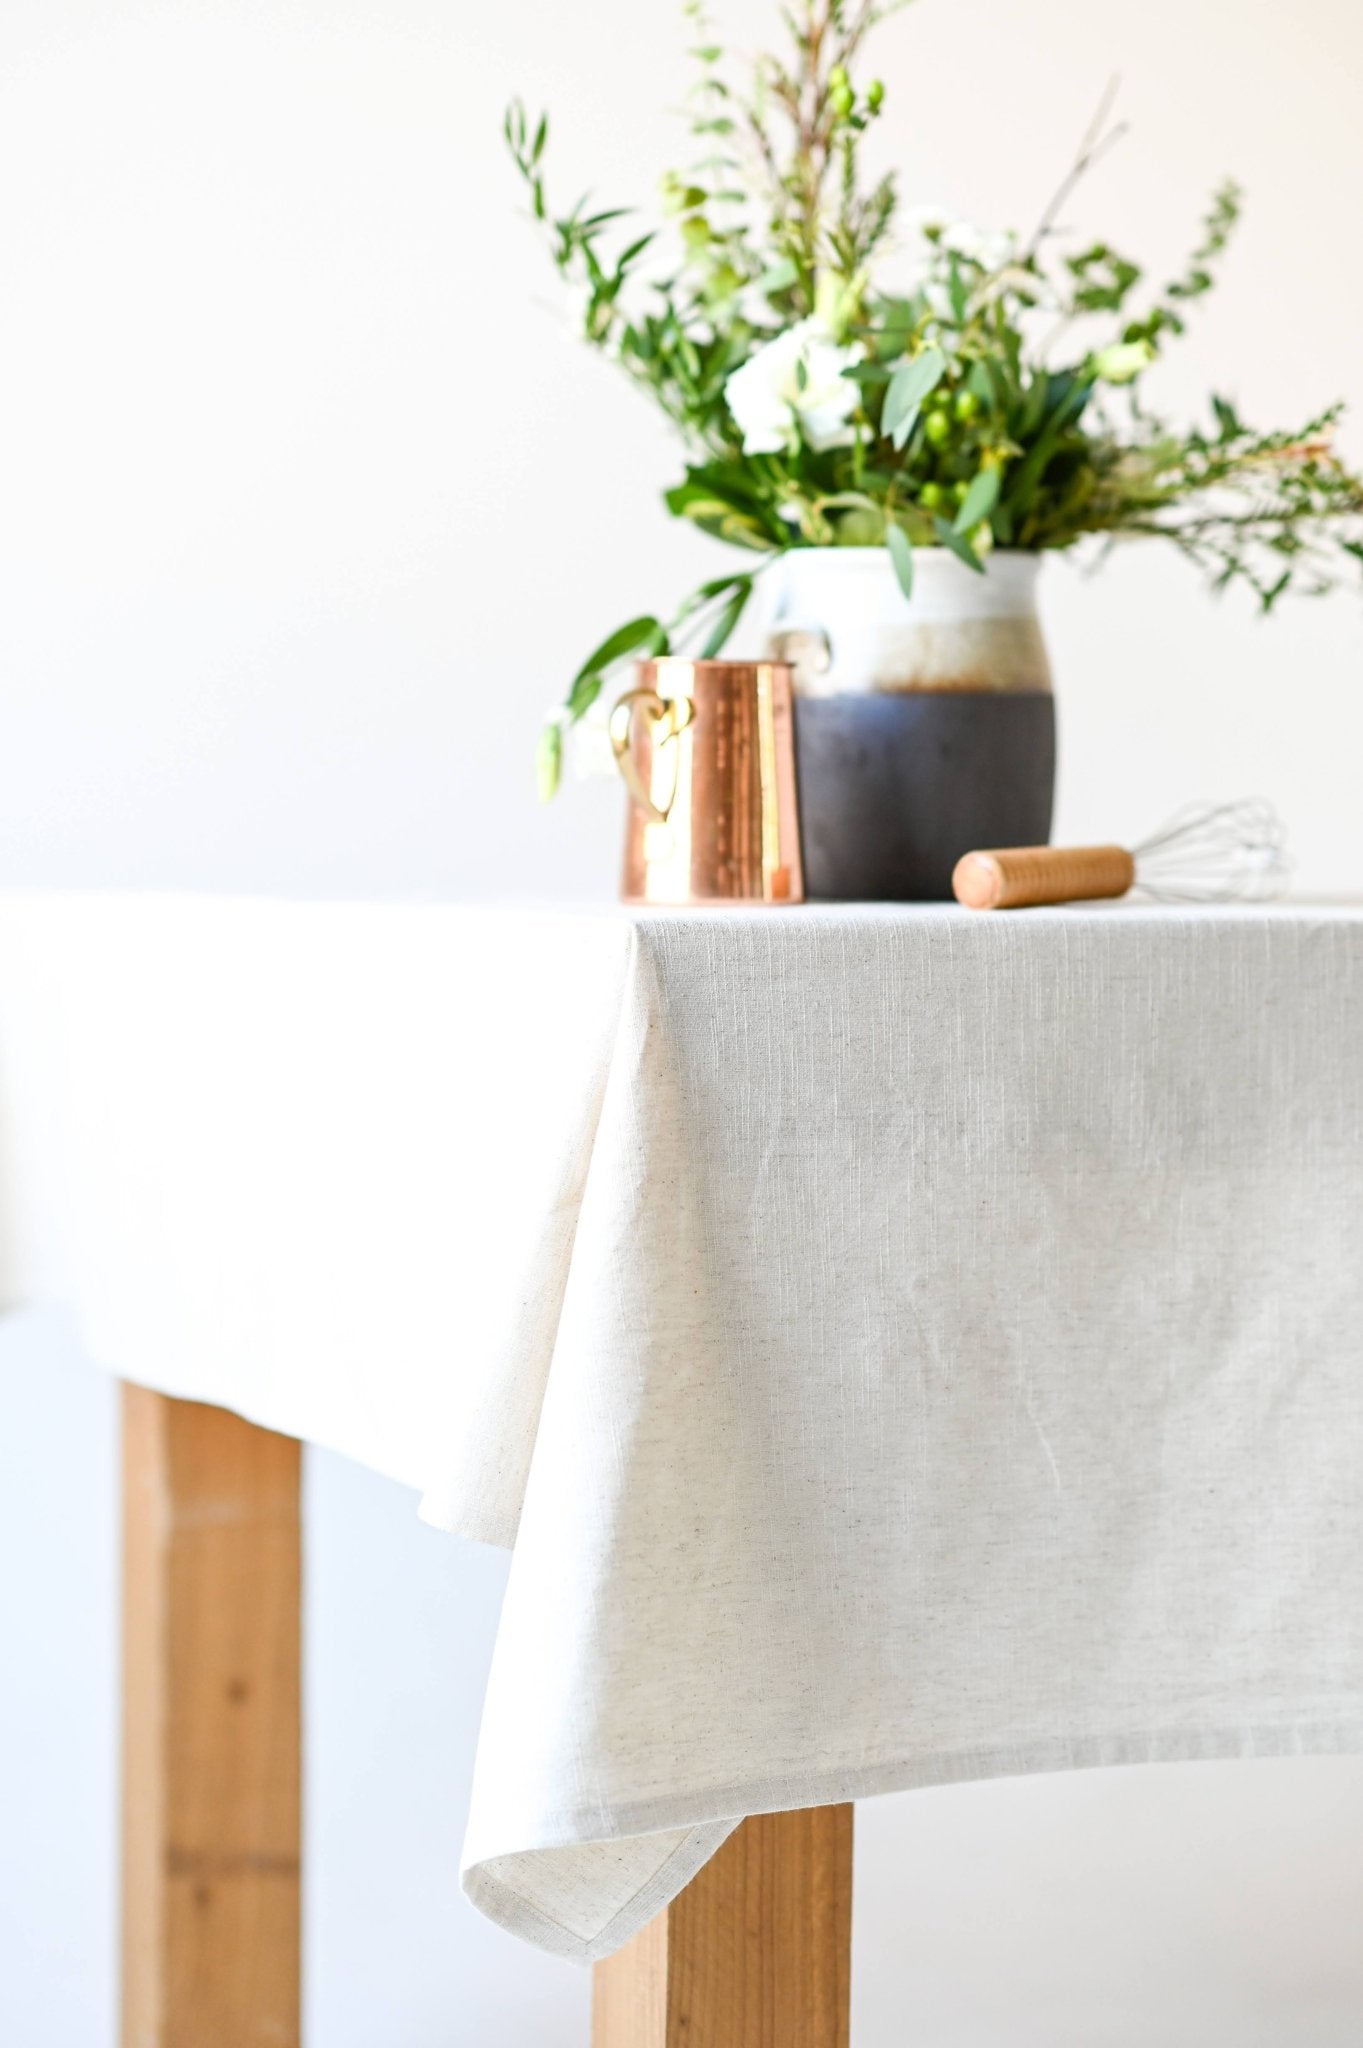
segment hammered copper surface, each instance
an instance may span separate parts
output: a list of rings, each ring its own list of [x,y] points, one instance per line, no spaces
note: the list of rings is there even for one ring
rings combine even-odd
[[[636,687],[616,701],[610,733],[630,793],[621,896],[625,901],[674,905],[729,901],[792,903],[803,901],[789,670],[784,664],[687,660],[669,657],[638,663]]]

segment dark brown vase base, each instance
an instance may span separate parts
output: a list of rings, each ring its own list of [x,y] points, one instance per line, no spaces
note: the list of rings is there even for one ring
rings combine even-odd
[[[962,854],[975,849],[1046,844],[1051,828],[1056,754],[1055,700],[1049,693],[931,692],[867,693],[796,698],[795,737],[806,898],[825,901],[917,901],[950,899],[953,868]]]

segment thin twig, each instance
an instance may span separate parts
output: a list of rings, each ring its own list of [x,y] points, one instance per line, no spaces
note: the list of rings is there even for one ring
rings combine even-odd
[[[1025,262],[1034,257],[1041,243],[1053,230],[1061,210],[1078,183],[1128,133],[1128,124],[1123,122],[1104,132],[1105,125],[1114,105],[1120,86],[1120,75],[1114,74],[1105,88],[1097,109],[1082,139],[1074,162],[1044,210],[1040,220],[1024,249],[1021,260]]]

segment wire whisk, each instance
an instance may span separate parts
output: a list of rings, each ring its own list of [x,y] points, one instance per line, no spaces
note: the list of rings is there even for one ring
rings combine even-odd
[[[1171,904],[1265,902],[1283,894],[1291,874],[1284,826],[1270,803],[1260,797],[1226,803],[1189,805],[1159,831],[1132,849],[1109,845],[1074,848],[1039,847],[984,850],[966,854],[957,864],[952,883],[959,902],[980,910],[1123,896],[1133,889],[1153,901]]]
[[[1287,887],[1291,870],[1284,826],[1270,802],[1260,797],[1213,805],[1190,805],[1174,815],[1161,830],[1132,849],[1135,865],[1134,887],[1153,900],[1173,903],[1264,902],[1280,896]]]

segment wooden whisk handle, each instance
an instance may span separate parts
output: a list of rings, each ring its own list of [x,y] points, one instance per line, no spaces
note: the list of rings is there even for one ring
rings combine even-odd
[[[962,904],[975,909],[1007,908],[1122,896],[1135,881],[1135,863],[1132,854],[1118,845],[1076,848],[1029,847],[978,851],[965,854],[954,868],[953,885],[955,896]]]

